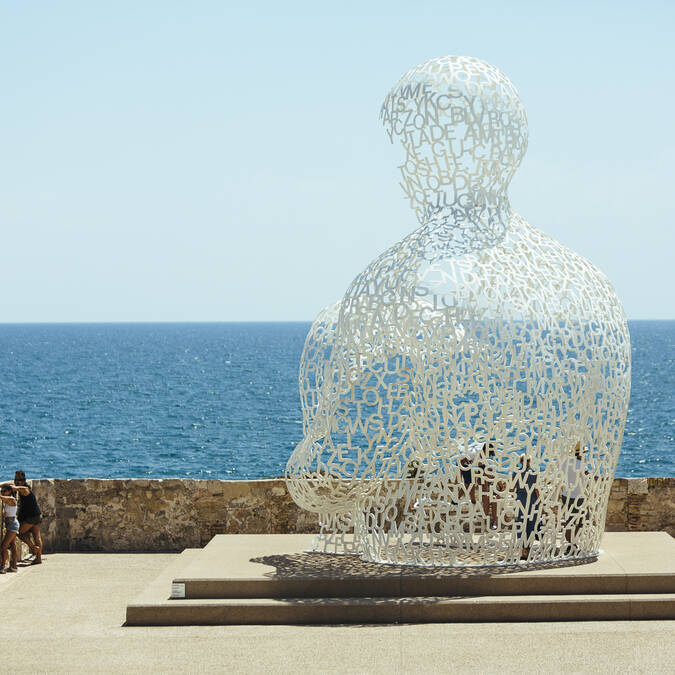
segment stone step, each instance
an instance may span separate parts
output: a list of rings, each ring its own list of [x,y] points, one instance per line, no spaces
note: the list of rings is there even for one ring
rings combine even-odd
[[[606,533],[601,553],[596,561],[581,565],[499,570],[492,568],[463,570],[419,568],[364,563],[355,557],[304,552],[312,538],[302,535],[225,535],[215,537],[206,548],[184,550],[127,609],[127,625],[256,624],[539,621],[675,619],[675,541],[665,533]]]
[[[173,580],[173,597],[191,599],[224,598],[313,598],[445,596],[492,596],[529,595],[675,593],[675,541],[666,533],[606,533],[597,560],[580,564],[543,564],[539,566],[460,569],[383,565],[363,562],[357,557],[304,552],[311,543],[312,535],[218,535]]]
[[[478,622],[569,621],[595,620],[675,619],[675,594],[627,594],[609,595],[596,595],[535,596],[491,596],[448,598],[412,597],[390,598],[301,598],[279,599],[248,598],[187,600],[157,600],[150,604],[135,603],[128,606],[126,626],[170,625],[302,624]]]
[[[185,549],[182,553],[177,556],[134,600],[132,604],[146,605],[155,603],[159,603],[170,598],[172,581],[179,574],[194,560],[202,553],[203,549]]]
[[[675,592],[675,577],[662,575],[599,575],[570,576],[509,577],[505,575],[496,577],[440,578],[411,576],[397,579],[350,578],[338,579],[250,579],[242,581],[231,579],[187,579],[181,574],[174,580],[172,598],[187,599],[286,598],[343,598],[374,597],[391,598],[417,596],[439,596],[448,597],[460,595],[482,596],[493,595],[504,596],[530,594],[543,595],[644,593],[649,594]]]

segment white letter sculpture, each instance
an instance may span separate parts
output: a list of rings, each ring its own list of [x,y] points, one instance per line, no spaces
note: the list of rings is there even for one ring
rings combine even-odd
[[[387,96],[380,112],[389,138],[402,144],[401,184],[421,226],[371,263],[352,283],[341,301],[320,314],[307,337],[299,371],[304,435],[288,462],[286,477],[291,496],[301,507],[320,514],[321,531],[313,550],[358,554],[366,561],[435,566],[503,565],[586,558],[597,555],[610,489],[622,441],[630,388],[630,344],[625,315],[610,282],[592,264],[533,227],[511,210],[507,188],[525,153],[528,137],[526,113],[514,86],[498,69],[476,58],[450,56],[426,62],[405,74]]]

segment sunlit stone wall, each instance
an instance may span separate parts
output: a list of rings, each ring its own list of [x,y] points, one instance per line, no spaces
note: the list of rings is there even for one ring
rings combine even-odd
[[[46,552],[61,551],[177,551],[187,547],[203,547],[214,535],[224,533],[309,533],[318,531],[318,524],[314,515],[299,508],[290,498],[283,479],[251,481],[230,481],[175,479],[156,480],[140,479],[118,480],[86,479],[44,479],[31,482],[44,515],[43,530]],[[675,537],[675,477],[662,478],[615,479],[612,485],[605,528],[610,531],[666,531]]]

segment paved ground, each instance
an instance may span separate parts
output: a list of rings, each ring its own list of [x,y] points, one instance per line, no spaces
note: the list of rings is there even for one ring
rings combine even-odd
[[[527,673],[675,673],[675,621],[615,622],[399,625],[389,626],[244,626],[123,628],[126,605],[174,558],[166,554],[53,554],[45,557],[45,564],[0,577],[0,606],[5,617],[0,620],[0,650],[9,672],[182,672],[293,673],[302,672],[358,673]]]

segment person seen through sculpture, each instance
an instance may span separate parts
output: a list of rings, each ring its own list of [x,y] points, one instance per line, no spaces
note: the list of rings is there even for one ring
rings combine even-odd
[[[567,459],[566,465],[567,479],[566,485],[562,489],[561,502],[568,515],[565,525],[565,538],[568,543],[572,543],[573,538],[578,535],[583,525],[587,512],[585,493],[590,473],[584,465],[581,443],[579,441],[574,448],[573,455]]]
[[[479,487],[481,494],[481,503],[486,522],[489,522],[490,529],[497,529],[497,509],[496,496],[493,491],[496,486],[495,457],[494,443],[483,444],[477,465],[481,472],[481,477],[479,483]]]
[[[530,554],[530,549],[533,538],[538,535],[540,526],[539,519],[539,501],[540,493],[536,486],[538,477],[533,467],[529,457],[521,456],[519,470],[515,476],[516,498],[518,505],[515,522],[520,529],[520,534],[523,544],[521,555],[521,559],[527,560]]]

